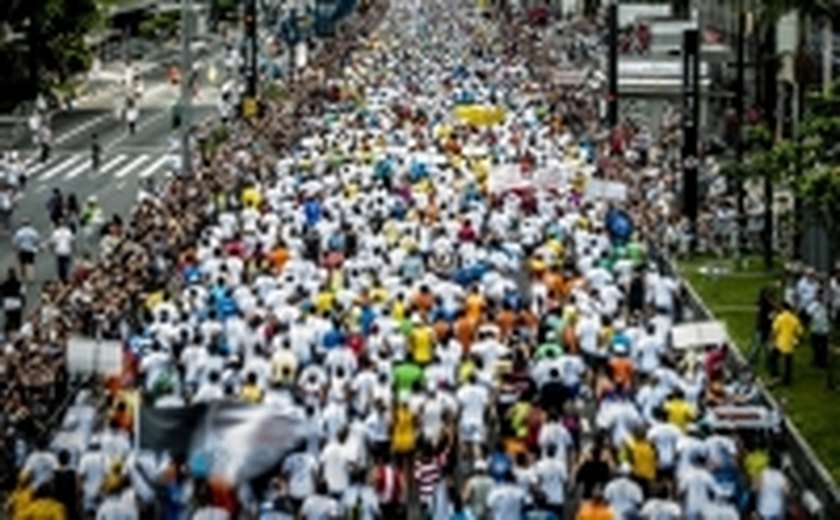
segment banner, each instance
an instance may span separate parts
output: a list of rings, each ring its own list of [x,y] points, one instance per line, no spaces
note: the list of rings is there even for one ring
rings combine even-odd
[[[588,179],[586,186],[586,194],[588,198],[622,202],[626,200],[627,196],[627,186],[623,183],[615,181],[609,181],[598,179]]]
[[[94,374],[107,377],[120,375],[122,371],[122,345],[120,341],[108,340],[100,340],[79,336],[69,338],[67,349],[67,370],[69,375],[86,377]]]
[[[192,438],[192,452],[212,454],[211,474],[219,476],[230,482],[240,483],[258,477],[278,464],[286,454],[294,449],[304,439],[299,433],[303,418],[291,414],[289,409],[281,409],[268,406],[258,406],[230,403],[211,408],[204,422]]]
[[[532,186],[531,179],[525,179],[518,164],[503,164],[493,168],[489,174],[488,183],[488,187],[491,193],[502,193],[517,188],[526,188]]]
[[[211,475],[220,477],[231,483],[240,483],[258,477],[278,464],[287,453],[295,448],[303,439],[300,433],[301,417],[293,414],[291,410],[267,406],[224,402],[211,405],[196,405],[178,408],[160,408],[141,406],[138,416],[137,436],[139,448],[157,453],[188,456],[189,460],[206,459],[206,465]]]
[[[722,321],[707,321],[702,322],[677,325],[672,328],[671,333],[672,344],[675,349],[681,349],[700,348],[708,346],[715,346],[730,342]]]

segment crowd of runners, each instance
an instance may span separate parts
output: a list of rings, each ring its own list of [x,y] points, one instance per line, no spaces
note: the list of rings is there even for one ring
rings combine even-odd
[[[392,3],[388,16],[323,88],[323,106],[296,121],[309,134],[279,156],[265,149],[264,126],[234,123],[231,137],[213,157],[196,160],[196,177],[171,177],[163,187],[145,186],[127,221],[105,221],[99,260],[77,262],[65,283],[45,289],[38,312],[9,331],[9,342],[0,354],[6,466],[14,480],[6,510],[13,519],[253,518],[352,519],[673,519],[786,518],[793,503],[772,428],[738,431],[712,421],[713,409],[759,405],[753,378],[727,371],[727,345],[704,345],[686,352],[672,348],[670,331],[685,313],[682,287],[647,250],[650,244],[676,247],[684,227],[676,208],[669,147],[652,140],[649,129],[628,122],[620,132],[602,133],[599,89],[560,87],[534,81],[522,41],[458,2]],[[235,402],[271,410],[294,419],[296,442],[261,476],[245,479],[214,471],[218,461],[191,453],[155,453],[138,446],[138,407],[166,410]],[[123,373],[80,392],[52,436],[39,426],[72,384],[64,368],[66,339],[76,334],[124,342]],[[556,49],[566,62],[595,71],[601,27],[596,23],[563,23],[585,43]],[[600,180],[624,183],[626,197],[610,201],[587,189]]]

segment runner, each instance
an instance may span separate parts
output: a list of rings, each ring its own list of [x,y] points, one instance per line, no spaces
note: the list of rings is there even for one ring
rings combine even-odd
[[[37,254],[41,245],[41,235],[32,224],[29,218],[23,218],[20,226],[12,238],[12,243],[17,254],[18,258],[19,267],[25,282],[30,283],[34,282],[35,278],[35,263]]]

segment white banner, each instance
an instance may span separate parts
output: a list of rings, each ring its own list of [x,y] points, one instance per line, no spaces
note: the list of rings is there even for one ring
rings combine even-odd
[[[615,181],[609,181],[598,179],[588,179],[586,186],[586,197],[593,199],[599,199],[613,201],[625,201],[627,197],[627,186],[623,183]]]
[[[212,454],[211,473],[233,483],[241,483],[263,474],[279,462],[285,454],[292,450],[302,438],[299,433],[299,428],[302,423],[301,418],[293,415],[286,410],[268,406],[233,406],[212,407],[203,424],[196,433],[193,439],[191,451]]]
[[[490,173],[488,180],[488,187],[491,193],[502,193],[515,188],[529,187],[533,185],[531,179],[524,178],[518,164],[503,164],[493,168]]]
[[[672,344],[675,349],[683,349],[698,348],[719,345],[729,342],[729,337],[722,322],[718,321],[705,321],[707,322],[689,323],[674,326],[671,331]]]
[[[69,338],[67,349],[67,369],[70,376],[84,376],[99,375],[107,377],[120,375],[122,371],[122,345],[120,341],[104,340],[99,340],[78,336]]]

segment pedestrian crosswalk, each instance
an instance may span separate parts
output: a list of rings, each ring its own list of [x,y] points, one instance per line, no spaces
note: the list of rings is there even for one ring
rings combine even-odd
[[[45,162],[32,162],[27,165],[27,178],[30,183],[57,183],[87,178],[101,181],[110,178],[125,180],[135,177],[139,179],[151,177],[168,171],[173,163],[173,157],[166,153],[119,153],[107,154],[102,157],[98,168],[94,170],[90,155],[83,152],[76,153],[57,154]]]

